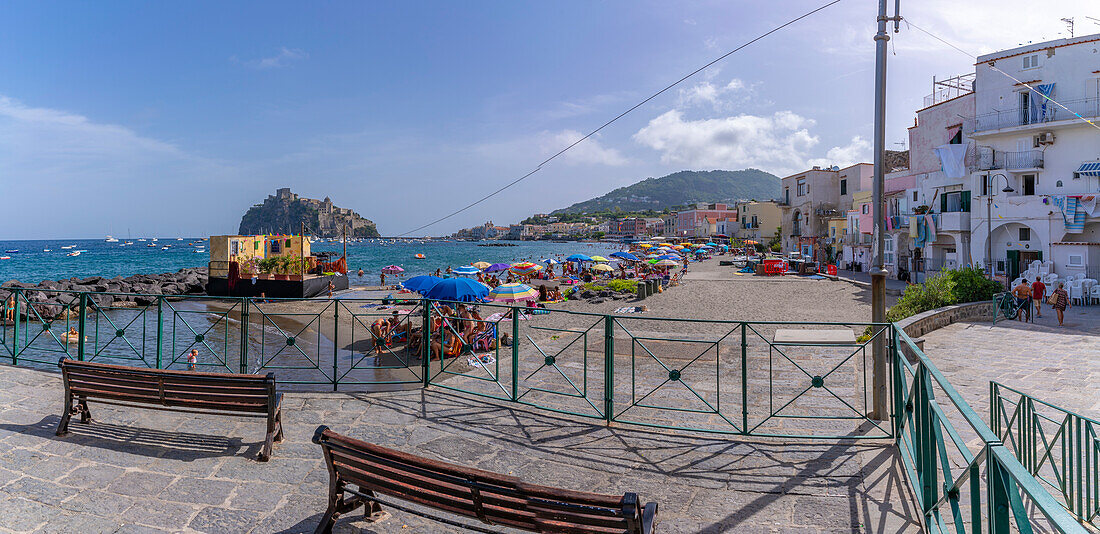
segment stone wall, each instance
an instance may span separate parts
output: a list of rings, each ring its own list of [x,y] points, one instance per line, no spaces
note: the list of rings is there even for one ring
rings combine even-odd
[[[994,307],[992,301],[983,301],[949,306],[927,311],[904,319],[896,323],[909,337],[915,339],[933,330],[961,321],[992,321],[994,316]]]

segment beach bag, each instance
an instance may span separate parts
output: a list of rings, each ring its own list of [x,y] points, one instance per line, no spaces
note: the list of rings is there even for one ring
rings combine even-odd
[[[1046,302],[1048,304],[1053,306],[1054,305],[1058,302],[1058,298],[1056,294],[1053,293],[1047,297]]]

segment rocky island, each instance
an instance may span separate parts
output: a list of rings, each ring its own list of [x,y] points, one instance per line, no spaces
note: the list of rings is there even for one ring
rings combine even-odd
[[[305,198],[291,192],[290,188],[279,188],[274,195],[269,195],[262,204],[253,205],[243,216],[238,231],[238,235],[281,234],[296,234],[300,232],[300,227],[304,222],[307,233],[326,238],[341,237],[346,225],[348,237],[366,238],[379,236],[375,223],[361,216],[350,209],[335,206],[328,196],[323,200]]]

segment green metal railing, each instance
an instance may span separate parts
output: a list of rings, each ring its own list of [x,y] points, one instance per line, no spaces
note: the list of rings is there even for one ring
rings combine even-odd
[[[1081,521],[1100,529],[1100,426],[1100,422],[1048,403],[1020,391],[996,382],[990,382],[990,419],[992,430],[1011,450],[1031,475],[1048,487],[1067,509]]]
[[[413,299],[405,302],[373,299],[260,299],[125,295],[136,303],[125,309],[111,308],[111,295],[5,288],[0,297],[15,302],[13,318],[5,317],[0,332],[0,356],[14,363],[51,366],[61,357],[162,368],[187,369],[187,354],[197,349],[201,368],[239,373],[275,372],[281,388],[349,390],[430,387],[618,424],[736,435],[829,439],[880,439],[894,442],[928,532],[1085,532],[1075,518],[1045,488],[1064,490],[1064,501],[1084,501],[1069,508],[1085,521],[1096,519],[1096,480],[1081,469],[1096,465],[1096,448],[1062,445],[1059,454],[1092,453],[1086,460],[1060,461],[1053,483],[1035,469],[1054,465],[1042,429],[1003,430],[1033,416],[1032,408],[1015,408],[1016,419],[992,419],[995,430],[989,428],[906,334],[893,324],[869,324],[702,320],[528,309],[509,305],[478,303],[478,316],[459,316],[460,303]],[[888,346],[890,413],[885,421],[870,418],[869,345],[879,338]],[[852,342],[777,342],[780,329],[846,331]],[[1095,422],[1077,417],[1064,424],[1058,440],[1096,438]],[[1001,440],[1010,436],[1028,447],[1006,446]]]
[[[895,328],[894,365],[894,423],[897,442],[910,484],[923,515],[926,530],[935,533],[987,532],[997,534],[1012,532],[1086,532],[1073,516],[1054,499],[1002,441],[981,419],[935,366],[901,329]],[[966,423],[965,431],[974,437],[965,438],[951,422],[951,416]],[[907,354],[916,362],[910,364]]]

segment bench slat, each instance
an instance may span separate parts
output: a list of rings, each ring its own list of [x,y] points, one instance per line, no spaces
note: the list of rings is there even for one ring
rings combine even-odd
[[[172,388],[191,389],[214,392],[266,394],[272,385],[265,381],[238,382],[221,384],[216,382],[203,379],[190,382],[180,377],[160,377],[154,374],[123,374],[108,372],[104,373],[86,370],[66,370],[65,375],[71,380],[84,380],[140,387],[156,386],[162,382],[168,387]]]
[[[231,374],[176,370],[158,370],[117,365],[94,362],[83,362],[66,359],[61,365],[63,369],[74,370],[88,369],[97,372],[112,372],[122,374],[157,376],[178,376],[185,379],[203,380],[207,379],[216,382],[233,383],[262,381],[267,380],[267,375],[247,374]]]
[[[153,405],[160,405],[178,407],[187,407],[199,409],[229,411],[248,413],[268,413],[267,404],[218,402],[213,402],[167,397],[163,399],[155,392],[144,394],[138,394],[109,390],[79,387],[73,386],[71,390],[73,394],[80,397],[113,399],[114,400],[135,402]]]
[[[157,384],[120,384],[83,377],[79,380],[70,380],[70,388],[74,390],[101,391],[109,391],[121,394],[131,394],[137,396],[153,396],[174,399],[192,399],[197,401],[220,402],[231,404],[266,405],[270,396],[267,391],[257,390],[250,390],[248,394],[234,395],[217,394],[201,392],[194,392],[181,387],[166,388],[162,391]]]

